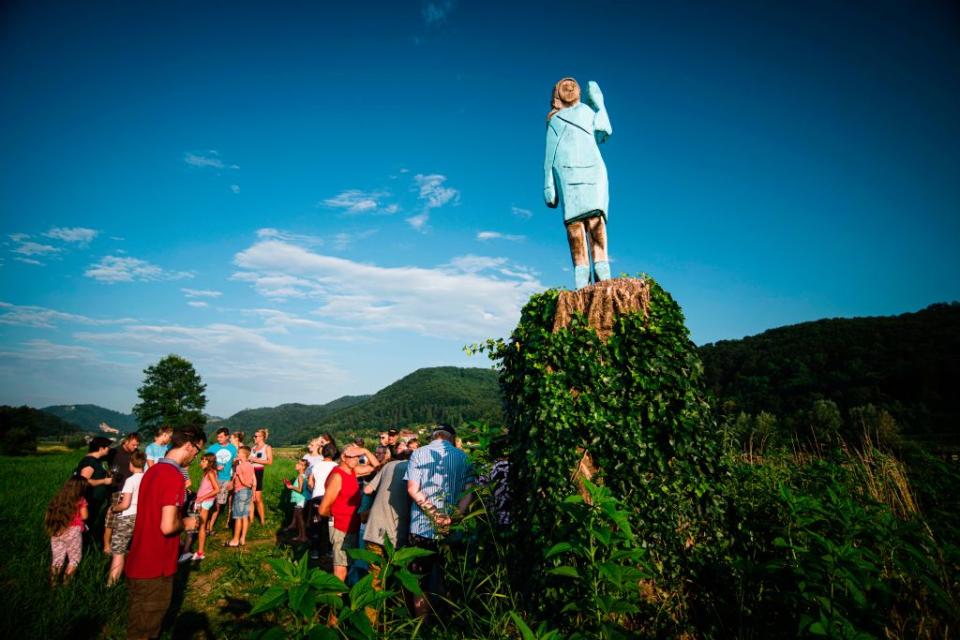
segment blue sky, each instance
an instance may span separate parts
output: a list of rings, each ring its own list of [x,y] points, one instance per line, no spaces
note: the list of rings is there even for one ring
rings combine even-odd
[[[565,75],[599,82],[615,132],[603,149],[611,180],[610,245],[614,272],[650,273],[680,301],[698,345],[821,317],[897,314],[960,298],[960,14],[947,3],[849,2],[755,3],[487,3],[436,1],[387,3],[191,2],[4,3],[0,30],[0,404],[92,403],[129,412],[145,367],[171,352],[189,358],[208,384],[208,410],[217,415],[293,401],[319,404],[345,394],[370,393],[423,365],[490,366],[461,352],[462,345],[508,334],[530,294],[573,281],[560,214],[541,201],[544,121],[553,84]]]

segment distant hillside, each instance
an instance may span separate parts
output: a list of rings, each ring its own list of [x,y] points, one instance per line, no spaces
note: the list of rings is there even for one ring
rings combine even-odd
[[[22,455],[36,452],[38,438],[59,437],[77,433],[78,427],[46,412],[25,406],[20,407],[0,406],[0,453],[8,455]]]
[[[260,408],[243,410],[213,425],[207,424],[210,438],[217,428],[223,427],[248,433],[247,442],[252,442],[252,431],[261,428],[266,428],[270,431],[269,443],[274,444],[286,444],[297,441],[300,432],[317,424],[327,416],[335,412],[355,405],[367,399],[371,396],[344,396],[323,405],[311,405],[296,403],[283,404],[272,408]]]
[[[79,405],[56,405],[43,408],[42,411],[58,417],[79,427],[84,431],[99,432],[99,424],[104,422],[123,433],[136,431],[139,426],[134,415],[117,412],[97,405],[87,404]]]
[[[726,409],[756,414],[762,410],[785,417],[809,409],[815,400],[833,400],[843,412],[869,403],[885,409],[894,416],[905,433],[921,439],[940,442],[960,440],[960,405],[957,401],[960,384],[960,303],[936,304],[918,312],[896,316],[822,320],[774,329],[741,340],[716,342],[700,348],[709,386]]]
[[[321,420],[318,424],[300,432],[295,441],[303,442],[325,430],[337,434],[348,433],[357,434],[374,430],[447,422],[455,426],[477,419],[495,423],[503,423],[502,402],[496,371],[488,369],[448,367],[419,369],[354,406],[335,412]]]

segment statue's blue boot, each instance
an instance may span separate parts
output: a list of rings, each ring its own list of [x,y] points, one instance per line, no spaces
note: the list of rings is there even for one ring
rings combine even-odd
[[[586,266],[575,266],[575,284],[577,289],[581,289],[585,287],[589,284],[590,274],[590,267],[585,265]]]
[[[609,280],[611,277],[610,265],[608,261],[599,261],[594,263],[594,268],[597,281]]]

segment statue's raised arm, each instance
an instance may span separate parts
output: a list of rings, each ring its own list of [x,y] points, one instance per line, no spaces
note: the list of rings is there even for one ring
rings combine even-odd
[[[564,78],[555,85],[551,104],[552,108],[547,117],[546,145],[544,165],[544,200],[549,207],[561,207],[575,270],[575,282],[578,289],[586,286],[591,281],[591,272],[586,243],[588,237],[591,244],[594,279],[598,281],[611,278],[607,253],[606,224],[609,201],[607,171],[598,147],[612,134],[612,128],[601,91],[596,82],[589,81],[586,99],[582,103],[580,88],[574,78]]]

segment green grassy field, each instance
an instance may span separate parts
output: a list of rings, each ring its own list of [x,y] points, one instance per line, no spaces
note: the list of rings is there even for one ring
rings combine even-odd
[[[46,505],[83,456],[82,452],[55,451],[24,458],[0,457],[0,531],[7,548],[0,563],[0,581],[4,602],[0,610],[0,636],[27,638],[124,638],[126,625],[126,588],[121,585],[110,589],[106,585],[109,557],[88,547],[73,583],[53,589],[49,585],[50,546],[42,525]],[[263,561],[267,557],[287,556],[303,552],[278,543],[276,536],[289,509],[282,479],[293,475],[293,462],[299,450],[275,450],[275,463],[265,471],[266,526],[253,525],[244,551],[223,549],[222,543],[228,539],[225,521],[218,522],[216,535],[208,540],[207,558],[183,574],[187,586],[163,637],[236,637],[257,631],[246,615],[257,596],[274,575]],[[199,470],[195,462],[191,469],[195,487]]]

